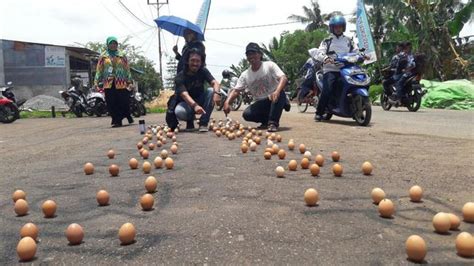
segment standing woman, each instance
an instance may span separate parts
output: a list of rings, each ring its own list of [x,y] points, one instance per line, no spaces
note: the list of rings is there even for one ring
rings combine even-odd
[[[94,84],[103,86],[105,93],[105,97],[108,111],[112,118],[112,127],[121,127],[123,118],[127,118],[129,123],[134,123],[133,119],[130,114],[130,93],[132,82],[131,74],[127,59],[123,53],[118,51],[118,42],[116,37],[111,36],[106,39],[107,50],[100,56],[97,66]]]
[[[205,47],[202,41],[198,40],[196,32],[192,31],[193,30],[186,29],[184,32],[184,38],[186,42],[182,50],[182,54],[179,53],[177,45],[176,44],[173,48],[173,52],[175,53],[176,57],[175,57],[178,62],[177,69],[177,73],[181,72],[184,68],[186,61],[187,60],[189,51],[194,48],[201,52],[201,54],[205,56],[204,57],[202,62],[202,66],[205,66],[205,57],[206,59],[205,51]]]

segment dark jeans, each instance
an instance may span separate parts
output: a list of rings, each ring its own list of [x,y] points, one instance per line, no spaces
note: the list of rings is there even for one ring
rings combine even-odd
[[[403,74],[400,78],[396,83],[397,95],[398,99],[401,99],[405,94],[405,85],[404,87],[405,82],[412,76],[409,74]]]
[[[318,115],[322,115],[325,113],[327,106],[335,91],[340,88],[341,84],[341,77],[340,72],[328,72],[323,74],[323,89],[321,93],[317,108],[316,114]]]
[[[243,113],[243,118],[247,121],[255,122],[259,123],[266,124],[274,123],[279,128],[279,123],[282,113],[284,107],[286,102],[286,96],[284,91],[282,90],[278,99],[275,103],[271,102],[268,98],[256,101],[245,109]]]
[[[109,113],[112,118],[111,125],[117,124],[122,124],[122,119],[130,117],[130,92],[126,89],[116,89],[113,83],[112,88],[104,90],[105,94],[105,98],[107,107]]]
[[[202,114],[200,118],[200,125],[207,126],[209,122],[213,109],[214,105],[213,100],[213,88],[207,88],[204,93],[200,95],[199,99],[192,99],[205,110],[206,114]],[[195,113],[193,109],[184,101],[177,103],[175,110],[176,117],[180,120],[191,122],[195,119]]]

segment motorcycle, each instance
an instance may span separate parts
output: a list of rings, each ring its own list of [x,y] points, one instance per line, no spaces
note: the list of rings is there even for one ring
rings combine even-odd
[[[133,90],[130,94],[130,112],[134,117],[138,117],[146,115],[146,109],[144,104],[144,100],[142,94],[137,90]]]
[[[219,93],[221,100],[220,104],[216,105],[215,104],[215,109],[218,111],[222,110],[225,102],[226,101],[228,96],[230,93],[231,89],[221,87]],[[241,94],[239,94],[234,100],[231,106],[231,110],[234,111],[238,110],[242,104],[243,98]]]
[[[367,71],[362,68],[358,65],[364,61],[365,57],[364,51],[362,48],[361,51],[357,53],[349,53],[337,55],[334,51],[329,52],[327,56],[333,56],[337,67],[339,66],[342,79],[342,89],[333,95],[333,99],[330,99],[326,112],[323,116],[323,120],[329,120],[334,115],[342,117],[351,117],[361,126],[366,126],[370,123],[371,117],[371,106],[369,98],[368,90],[371,79],[368,75]]]
[[[62,97],[64,100],[65,104],[69,107],[69,111],[73,112],[76,116],[77,117],[82,117],[84,112],[85,113],[91,117],[94,113],[93,109],[90,107],[86,98],[83,93],[79,91],[76,87],[77,86],[72,86],[67,90],[63,91],[59,91],[59,93]]]
[[[253,97],[248,90],[245,90],[241,93],[242,97],[242,102],[243,104],[247,104],[248,105],[252,103],[253,99]]]
[[[305,65],[309,65],[305,76],[299,80],[299,85],[297,86],[295,98],[296,96],[297,106],[300,113],[303,113],[307,111],[309,105],[313,106],[316,108],[319,101],[319,97],[322,90],[322,81],[323,77],[322,66],[321,61],[316,60],[312,55]],[[309,93],[302,90],[302,85],[304,81],[308,78],[308,75],[315,75],[315,82],[309,86],[311,86]],[[310,50],[310,55],[312,50]]]
[[[99,88],[95,91],[90,91],[86,97],[88,106],[91,110],[97,117],[101,117],[102,115],[106,115],[108,114],[107,109],[104,92],[104,88]]]
[[[388,88],[384,88],[382,93],[380,97],[380,102],[383,110],[388,111],[390,110],[392,106],[396,108],[401,107],[405,107],[412,112],[416,112],[420,108],[421,104],[422,97],[426,94],[426,91],[422,89],[422,86],[419,81],[421,80],[421,74],[417,74],[409,78],[404,84],[405,92],[405,96],[400,99],[400,102],[394,101],[390,98],[392,95],[396,95],[396,90],[395,84],[390,85]],[[385,69],[381,72],[384,76],[384,80],[389,79],[393,74],[393,70]]]
[[[11,123],[20,118],[20,113],[19,106],[26,102],[23,100],[18,103],[15,96],[12,91],[13,87],[13,83],[10,81],[4,86],[0,87],[0,93],[1,91],[0,100],[0,122],[7,123]]]

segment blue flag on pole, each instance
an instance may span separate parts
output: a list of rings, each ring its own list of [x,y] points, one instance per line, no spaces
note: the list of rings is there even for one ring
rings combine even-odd
[[[365,53],[371,58],[365,61],[365,64],[373,63],[373,62],[377,61],[375,47],[374,45],[370,27],[367,17],[365,8],[363,0],[358,0],[357,5],[357,12],[356,31],[358,42],[359,48],[365,48]]]
[[[204,0],[201,6],[198,16],[196,20],[196,25],[198,25],[203,33],[205,33],[206,26],[211,3],[211,0]]]

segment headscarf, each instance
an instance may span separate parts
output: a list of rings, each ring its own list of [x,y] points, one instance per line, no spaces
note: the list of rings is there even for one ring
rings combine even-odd
[[[117,56],[118,54],[118,49],[116,50],[110,50],[109,48],[109,44],[114,41],[118,43],[117,38],[115,36],[111,36],[106,39],[106,41],[107,51],[108,55],[113,56]]]

